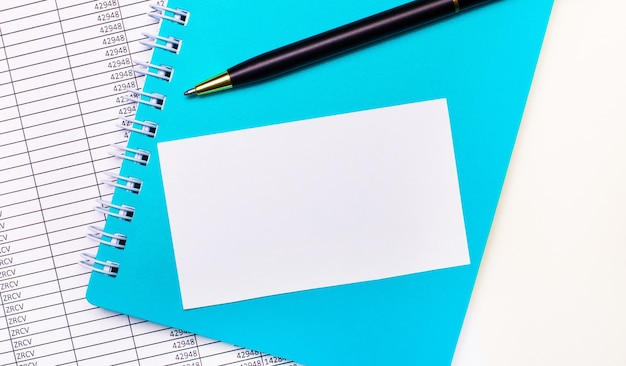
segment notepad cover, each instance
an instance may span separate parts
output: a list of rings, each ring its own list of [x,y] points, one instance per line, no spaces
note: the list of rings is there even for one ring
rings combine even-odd
[[[181,2],[171,0],[169,6],[187,8],[191,13],[187,27],[164,22],[160,34],[183,39],[178,55],[156,49],[152,63],[175,66],[172,82],[148,79],[143,91],[160,93],[167,96],[162,110],[140,106],[136,118],[159,123],[156,138],[133,134],[128,146],[152,152],[147,165],[124,163],[120,175],[141,178],[144,183],[139,194],[118,190],[112,202],[136,208],[131,222],[108,218],[106,232],[126,234],[128,238],[124,250],[101,245],[97,258],[121,264],[116,278],[93,273],[87,293],[89,301],[103,307],[311,365],[362,364],[409,364],[450,365],[496,207],[552,5],[551,0],[514,0],[496,1],[451,18],[306,69],[257,85],[199,98],[185,97],[181,94],[197,82],[257,54],[401,4],[398,0],[367,2],[340,0],[330,2],[277,0],[270,3],[249,0]],[[343,286],[330,287],[191,310],[183,310],[156,143],[174,140],[446,97],[447,101],[471,265]]]

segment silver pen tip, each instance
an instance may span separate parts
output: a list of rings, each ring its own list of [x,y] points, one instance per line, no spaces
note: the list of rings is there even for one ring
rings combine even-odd
[[[191,88],[193,89],[190,89],[185,92],[184,91],[184,95],[190,95],[195,94],[195,88]]]

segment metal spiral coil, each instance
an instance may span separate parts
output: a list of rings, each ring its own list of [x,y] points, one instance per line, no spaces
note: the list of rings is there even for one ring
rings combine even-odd
[[[117,263],[110,261],[106,261],[98,260],[95,256],[88,253],[80,253],[81,259],[78,263],[82,266],[92,271],[108,275],[112,277],[116,277],[120,267],[119,263]]]
[[[104,228],[90,225],[86,238],[99,244],[123,250],[126,246],[127,236],[123,234],[106,232]],[[81,253],[81,258],[78,263],[91,271],[100,273],[116,278],[121,264],[108,260],[102,260],[89,253]],[[147,15],[159,21],[164,20],[186,26],[190,15],[188,11],[179,8],[175,9],[152,4]],[[131,223],[136,208],[123,204],[117,205],[105,200],[98,199],[94,210],[108,217],[114,217]],[[132,71],[138,75],[148,76],[170,82],[173,76],[174,68],[166,65],[157,65],[146,62],[136,61]],[[117,158],[134,162],[144,166],[148,164],[150,152],[141,148],[133,149],[112,143],[109,155]],[[141,34],[146,38],[139,43],[151,49],[159,48],[163,50],[178,54],[183,41],[174,37],[166,37],[145,33]],[[109,172],[103,172],[110,179],[103,179],[102,183],[115,189],[122,189],[139,195],[143,184],[143,180],[132,177],[126,177]],[[150,121],[141,121],[126,117],[120,117],[120,121],[117,126],[124,130],[152,138],[156,136],[158,124]],[[165,96],[157,93],[149,93],[141,91],[133,91],[130,95],[123,97],[128,101],[139,104],[144,104],[159,109],[163,108],[165,101]]]
[[[91,231],[85,236],[89,239],[98,243],[114,247],[122,250],[125,246],[127,238],[126,235],[120,234],[118,233],[112,234],[105,232],[103,228],[92,225],[87,228]]]
[[[138,61],[133,62],[138,66],[133,68],[134,72],[141,75],[154,77],[170,82],[174,71],[172,67],[165,65],[156,65],[149,63]]]
[[[165,102],[165,96],[161,94],[157,93],[150,93],[139,91],[134,91],[128,96],[123,97],[128,101],[144,104],[158,109],[162,109]]]
[[[178,54],[182,44],[182,40],[172,37],[166,37],[154,35],[147,33],[141,33],[146,39],[139,42],[143,45],[152,49],[159,48],[173,53]]]
[[[100,199],[95,200],[100,205],[93,208],[98,212],[103,214],[108,217],[115,217],[129,222],[132,221],[135,212],[135,208],[127,205],[116,205],[110,202]]]
[[[123,129],[131,132],[138,133],[145,135],[152,138],[156,136],[156,131],[159,125],[150,121],[140,121],[126,117],[120,117],[121,122],[116,125]],[[138,125],[140,127],[134,127]]]
[[[150,157],[150,152],[146,150],[140,149],[132,149],[113,144],[109,146],[116,150],[108,152],[111,156],[126,160],[132,161],[140,164],[145,166],[148,162]]]
[[[102,173],[112,179],[108,180],[102,180],[102,183],[109,186],[126,190],[136,194],[139,194],[143,181],[137,178],[131,177],[126,177],[115,174],[108,172],[104,172]]]
[[[148,15],[158,20],[162,19],[170,21],[182,25],[186,25],[189,18],[190,13],[185,10],[177,8],[178,9],[169,8],[153,4],[149,7],[155,11],[153,12],[148,12]]]

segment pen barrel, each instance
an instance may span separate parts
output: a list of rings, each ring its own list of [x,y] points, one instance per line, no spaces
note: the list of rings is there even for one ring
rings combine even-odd
[[[463,8],[479,4],[489,0],[422,0],[408,3],[354,22],[299,41],[257,56],[228,69],[228,73],[234,87],[265,80],[323,60],[331,57],[435,21],[452,14]]]

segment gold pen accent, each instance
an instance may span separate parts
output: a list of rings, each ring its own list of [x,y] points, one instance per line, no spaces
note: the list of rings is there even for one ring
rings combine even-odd
[[[460,11],[460,7],[459,0],[453,0],[455,8],[456,13],[457,12]]]
[[[232,88],[233,86],[231,81],[230,76],[227,71],[225,71],[206,80],[198,84],[193,88],[185,92],[184,95],[190,95],[194,94],[201,95],[220,91]]]

